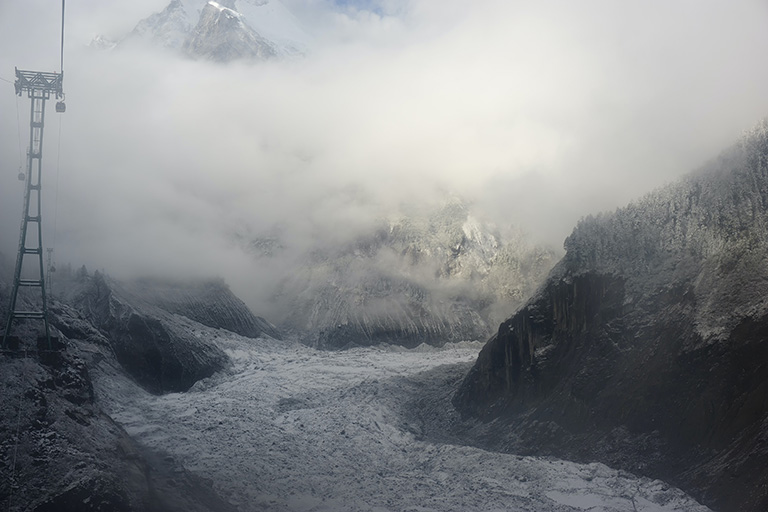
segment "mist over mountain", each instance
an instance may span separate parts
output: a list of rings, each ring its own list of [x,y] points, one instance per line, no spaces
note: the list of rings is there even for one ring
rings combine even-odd
[[[272,266],[258,267],[231,239],[232,226],[245,225],[257,235],[281,225],[283,244],[302,254],[320,238],[343,245],[374,229],[378,220],[396,215],[401,204],[433,203],[444,193],[458,193],[477,206],[478,216],[500,226],[516,224],[537,244],[559,247],[580,216],[615,207],[675,177],[730,140],[765,108],[765,69],[748,64],[764,37],[760,2],[700,6],[694,18],[682,5],[659,1],[649,8],[598,1],[583,9],[569,2],[539,3],[391,2],[372,11],[359,5],[293,0],[283,2],[317,42],[307,58],[222,63],[184,58],[176,51],[162,51],[152,43],[121,44],[120,51],[98,52],[85,47],[96,33],[120,41],[143,20],[170,7],[171,1],[142,0],[111,5],[88,1],[68,5],[65,61],[67,114],[46,117],[44,239],[55,247],[55,260],[101,269],[120,278],[159,274],[181,277],[221,276],[254,311],[264,314],[272,286]],[[13,95],[13,68],[57,69],[60,12],[40,0],[3,3],[0,36],[14,51],[0,56],[2,131],[0,150],[9,172],[0,174],[0,243],[5,254],[15,253],[23,194],[16,176],[24,163],[27,127],[22,100]],[[278,40],[248,14],[248,7],[264,10],[278,3],[235,3],[252,29],[273,43]],[[195,11],[185,23],[192,31],[206,2],[183,2]],[[714,39],[711,34],[737,26],[739,35]],[[354,187],[369,199],[359,202],[344,192]],[[654,39],[646,42],[647,26],[659,26]]]
[[[54,250],[49,317],[62,351],[38,344],[39,321],[20,321],[13,328],[19,348],[0,353],[0,507],[12,511],[344,512],[427,509],[445,512],[604,510],[627,512],[765,511],[766,503],[768,280],[766,123],[695,174],[684,175],[767,112],[768,7],[763,0],[733,2],[433,0],[156,0],[67,2],[63,66],[60,59],[62,1],[0,1],[0,98],[0,312],[8,309],[24,194],[29,98],[15,95],[13,69],[64,70],[66,115],[46,109],[42,196],[43,248]],[[21,306],[34,310],[40,298],[27,288]]]
[[[490,422],[478,429],[486,443],[499,449],[591,460],[595,459],[675,483],[718,510],[763,510],[768,504],[768,437],[767,350],[768,294],[768,122],[762,121],[739,142],[699,171],[614,212],[583,219],[566,242],[566,255],[555,267],[542,288],[518,313],[502,324],[485,347],[453,400],[463,413]]]
[[[327,348],[339,348],[385,342],[414,347],[422,342],[440,346],[447,342],[484,339],[533,292],[555,261],[555,250],[531,243],[530,237],[511,227],[502,230],[473,216],[471,206],[456,197],[441,204],[407,208],[408,213],[374,225],[369,232],[341,245],[313,247],[286,271],[286,276],[277,282],[270,302],[273,320],[287,330],[299,333],[312,345]],[[269,257],[282,257],[279,240],[258,239],[250,241],[250,247],[259,258],[254,263],[259,264]]]
[[[203,0],[172,0],[164,9],[140,20],[129,34],[118,41],[111,41],[98,34],[89,45],[94,48],[111,50],[127,44],[134,44],[139,41],[194,58],[204,59],[224,63],[236,60],[258,61],[303,55],[307,53],[311,44],[311,38],[292,14],[279,0],[222,0],[218,2]]]

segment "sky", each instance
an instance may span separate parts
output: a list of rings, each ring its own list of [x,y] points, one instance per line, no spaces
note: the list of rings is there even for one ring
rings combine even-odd
[[[768,2],[753,0],[546,1],[370,0],[283,0],[315,42],[305,58],[278,62],[224,65],[194,61],[145,47],[102,53],[85,47],[97,33],[116,39],[130,32],[137,21],[165,7],[167,0],[71,0],[67,5],[65,60],[66,115],[57,116],[50,104],[46,120],[43,188],[45,246],[54,246],[57,262],[104,269],[115,276],[155,273],[223,276],[241,295],[255,296],[275,278],[276,270],[244,253],[237,237],[278,235],[294,255],[317,244],[337,244],[367,230],[373,221],[396,214],[404,204],[432,204],[454,194],[467,199],[476,213],[499,224],[517,224],[537,242],[559,247],[581,216],[617,208],[683,175],[717,155],[768,112],[768,70],[763,61],[768,42]],[[60,4],[49,0],[0,1],[0,232],[0,252],[15,255],[24,184],[16,179],[28,139],[29,100],[13,96],[14,68],[54,71],[59,68]]]

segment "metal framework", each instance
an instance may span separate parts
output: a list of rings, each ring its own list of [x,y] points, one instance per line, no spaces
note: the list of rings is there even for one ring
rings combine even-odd
[[[25,194],[18,251],[15,269],[13,286],[2,344],[4,349],[8,347],[8,339],[15,319],[38,319],[43,321],[48,351],[53,349],[48,320],[48,314],[43,257],[41,192],[42,156],[45,112],[45,102],[53,95],[57,98],[63,98],[63,73],[56,73],[16,70],[15,92],[20,96],[25,92],[30,100],[30,141],[28,150]],[[17,301],[20,288],[39,288],[41,296],[41,309],[17,310]],[[35,272],[38,277],[22,278],[25,257],[37,258]],[[36,226],[36,237],[34,227],[30,231],[30,224]]]

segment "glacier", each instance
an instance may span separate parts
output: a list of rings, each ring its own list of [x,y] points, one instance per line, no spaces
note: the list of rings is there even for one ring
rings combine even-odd
[[[598,464],[578,464],[555,459],[494,453],[462,444],[449,426],[459,421],[449,403],[451,391],[475,359],[482,344],[470,341],[438,348],[423,345],[414,349],[389,346],[358,348],[340,352],[319,351],[293,341],[278,342],[267,337],[255,340],[218,330],[214,341],[235,361],[232,368],[197,383],[189,392],[156,396],[143,391],[105,359],[94,366],[94,386],[103,408],[139,443],[171,458],[186,470],[205,477],[219,494],[241,511],[485,511],[500,510],[574,511],[583,510],[626,511],[703,511],[710,510],[661,481],[642,478]]]

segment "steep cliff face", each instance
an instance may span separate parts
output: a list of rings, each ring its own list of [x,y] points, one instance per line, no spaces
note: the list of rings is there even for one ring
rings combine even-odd
[[[515,316],[503,323],[485,347],[453,400],[463,414],[485,420],[474,432],[493,448],[603,461],[631,470],[671,481],[718,510],[765,510],[768,506],[768,242],[768,127],[764,121],[705,169],[616,212],[583,220],[566,241],[566,254],[540,290]]]
[[[260,35],[247,25],[242,15],[234,10],[234,2],[229,2],[231,7],[226,6],[227,2],[223,0],[221,3],[209,2],[203,8],[198,22],[183,45],[183,50],[188,56],[223,62],[242,59],[255,60],[267,60],[278,56],[278,50],[272,43]]]
[[[307,54],[312,44],[312,39],[298,21],[280,0],[221,0],[217,1],[199,0],[172,0],[164,9],[139,21],[131,33],[121,40],[113,41],[101,35],[96,36],[89,46],[95,48],[107,50],[139,41],[174,52],[179,52],[191,58],[213,60],[219,62],[229,62],[234,60],[263,61],[279,58],[292,58]]]
[[[192,20],[185,3],[180,0],[171,0],[167,7],[160,12],[153,14],[137,23],[129,37],[136,37],[149,40],[152,44],[169,49],[180,49],[195,25]],[[108,50],[118,44],[109,40],[105,46],[102,42],[94,42],[104,40],[103,36],[96,36],[99,38],[92,41],[91,46],[103,47]]]
[[[88,279],[86,285],[79,290],[72,304],[81,311],[90,322],[106,335],[118,361],[140,384],[150,391],[156,393],[185,391],[197,381],[225,368],[230,363],[225,353],[209,340],[200,339],[195,335],[194,326],[175,321],[171,314],[157,307],[142,301],[137,302],[130,300],[130,295],[124,295],[118,286],[98,275]]]
[[[5,435],[1,436],[0,452],[6,477],[0,484],[0,502],[9,510],[76,510],[73,506],[66,506],[66,496],[80,495],[81,500],[91,495],[94,502],[115,510],[131,510],[131,495],[143,486],[146,492],[146,483],[131,479],[119,483],[120,477],[129,474],[131,461],[99,460],[94,458],[94,454],[117,452],[121,441],[130,443],[121,428],[94,407],[90,381],[83,361],[69,357],[54,366],[41,364],[33,359],[4,357],[0,358],[3,409],[6,413],[0,423]],[[83,510],[95,510],[85,502]],[[40,472],[38,467],[46,467],[50,472]]]
[[[287,314],[277,322],[290,330],[306,333],[309,343],[325,348],[341,348],[352,345],[368,345],[384,342],[413,347],[424,342],[434,345],[457,341],[483,339],[492,332],[492,327],[514,311],[535,289],[555,262],[555,252],[533,244],[520,232],[510,229],[503,233],[497,227],[474,218],[468,205],[459,200],[451,200],[441,206],[380,222],[369,234],[360,236],[344,245],[313,250],[283,282],[273,298]]]

